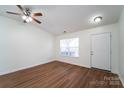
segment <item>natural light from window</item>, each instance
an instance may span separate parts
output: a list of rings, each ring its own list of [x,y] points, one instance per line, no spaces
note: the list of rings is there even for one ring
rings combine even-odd
[[[79,57],[79,38],[73,38],[69,39],[66,39],[60,40],[60,55],[63,56],[75,57]]]

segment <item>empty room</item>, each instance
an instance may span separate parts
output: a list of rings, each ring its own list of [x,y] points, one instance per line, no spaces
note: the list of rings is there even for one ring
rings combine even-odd
[[[0,88],[123,88],[124,84],[124,5],[0,5],[0,67]]]

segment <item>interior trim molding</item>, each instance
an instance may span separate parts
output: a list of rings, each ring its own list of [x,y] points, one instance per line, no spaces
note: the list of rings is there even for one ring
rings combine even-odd
[[[124,79],[120,73],[119,74],[119,79],[120,79],[123,86],[124,88]]]
[[[48,62],[53,62],[55,60],[49,60],[44,62],[43,62],[39,64],[36,64],[28,66],[22,67],[17,69],[13,69],[9,71],[0,72],[0,76],[8,74],[19,71],[30,68],[43,64],[50,63]]]
[[[83,66],[78,64],[72,63],[66,61],[60,60],[53,60],[55,61],[65,63],[78,66],[88,68],[92,68],[89,66]]]

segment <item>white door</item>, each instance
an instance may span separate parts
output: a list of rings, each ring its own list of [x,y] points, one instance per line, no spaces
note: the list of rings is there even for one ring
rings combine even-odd
[[[111,53],[110,44],[111,44],[110,41],[111,33],[103,33],[101,34],[97,34],[91,35],[91,63],[92,67],[99,68],[100,69],[109,70],[110,72],[110,62],[111,56],[110,51]]]

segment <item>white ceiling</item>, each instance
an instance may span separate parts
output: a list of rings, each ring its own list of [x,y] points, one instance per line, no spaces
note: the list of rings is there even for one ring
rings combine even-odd
[[[28,5],[22,7],[32,8],[32,12],[42,12],[43,14],[43,16],[41,17],[37,17],[42,23],[43,24],[38,24],[34,22],[31,23],[43,29],[56,35],[62,34],[64,30],[65,31],[70,32],[78,31],[95,27],[109,24],[116,23],[119,19],[122,8],[122,6],[116,5],[98,5],[100,6],[96,5],[30,5],[32,6]],[[8,14],[6,14],[6,11],[20,12],[20,10],[14,5],[1,5],[0,8],[0,15],[2,15],[18,21],[22,22],[21,16],[17,16]],[[99,15],[103,16],[103,21],[99,24],[92,23],[90,20],[95,16]]]

